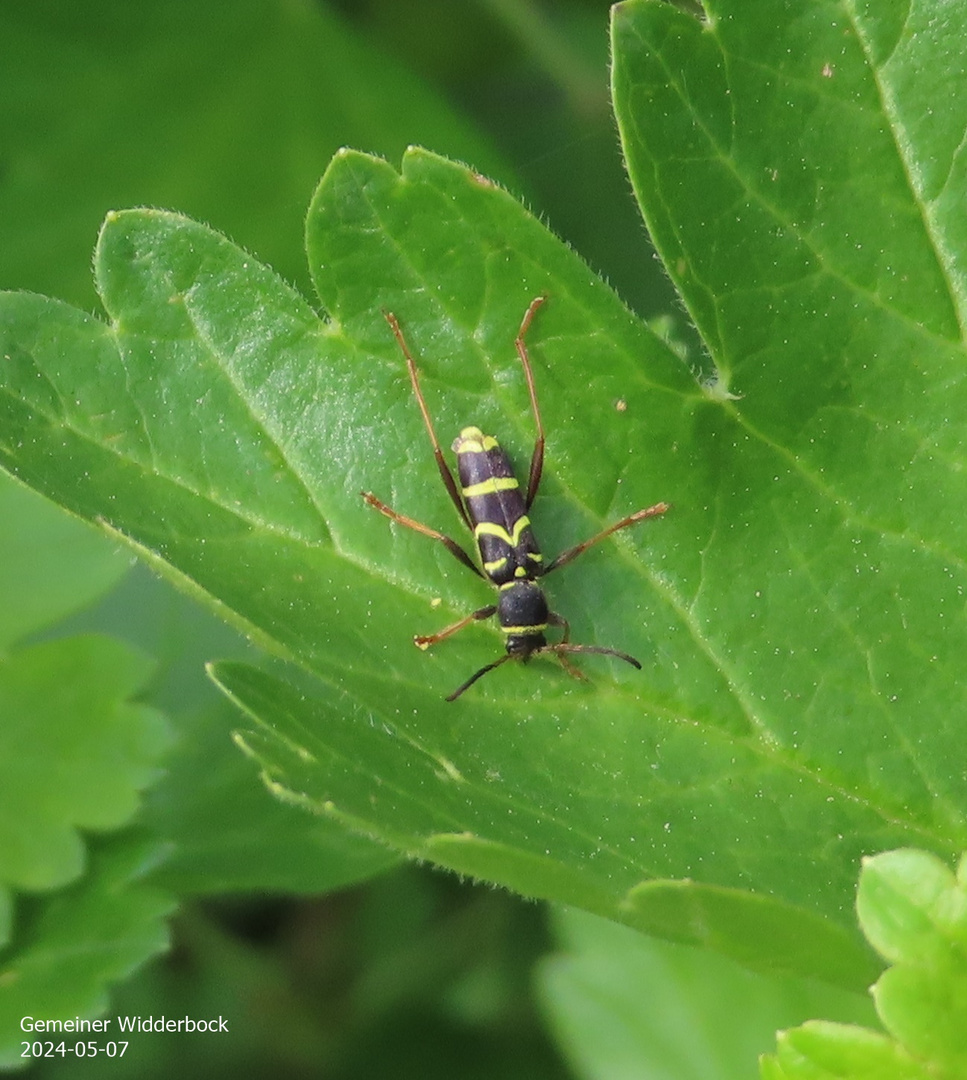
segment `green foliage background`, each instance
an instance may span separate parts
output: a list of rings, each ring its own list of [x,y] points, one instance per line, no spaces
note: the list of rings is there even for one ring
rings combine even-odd
[[[93,612],[49,629],[116,581],[124,562],[19,488],[3,487],[9,543],[3,686],[13,771],[0,797],[7,979],[0,987],[0,1039],[27,1007],[42,1012],[53,943],[101,940],[102,894],[117,898],[118,947],[69,979],[56,1008],[69,1014],[102,1008],[107,988],[162,946],[161,916],[180,898],[256,889],[306,895],[367,879],[404,855],[623,922],[679,944],[605,980],[630,995],[651,969],[680,1038],[636,1047],[655,1075],[747,1075],[774,1028],[816,1015],[867,1018],[862,992],[880,966],[856,929],[852,903],[860,855],[910,844],[951,855],[964,845],[963,701],[962,230],[958,198],[964,97],[928,111],[930,71],[962,87],[961,16],[933,5],[708,4],[707,21],[669,4],[638,0],[614,10],[612,96],[635,198],[705,347],[700,348],[677,311],[636,222],[607,108],[605,9],[594,4],[417,6],[252,3],[216,7],[41,4],[0,13],[6,165],[0,190],[0,285],[49,294],[5,297],[0,461],[16,476],[112,534],[274,657],[273,664],[141,573]],[[371,1032],[406,1032],[388,1043],[399,1076],[430,1042],[444,1070],[559,1075],[565,1067],[530,1018],[526,963],[554,936],[589,971],[628,946],[565,918],[550,930],[502,896],[486,899],[408,869],[355,893],[348,916],[335,905],[271,908],[271,961],[250,944],[264,904],[189,907],[178,925],[200,981],[158,963],[116,995],[117,1010],[235,1010],[243,1034],[226,1049],[206,1042],[205,1074],[247,1060],[348,1077],[386,1069]],[[474,419],[525,461],[533,432],[511,338],[530,297],[549,295],[530,338],[549,438],[547,483],[533,511],[546,548],[558,551],[634,508],[667,498],[673,513],[595,550],[552,584],[578,640],[620,646],[645,661],[642,674],[589,660],[590,684],[576,684],[548,663],[504,669],[451,707],[441,697],[500,649],[494,631],[479,626],[428,656],[415,655],[409,637],[485,602],[482,586],[421,538],[391,529],[358,500],[364,487],[439,528],[453,522],[381,307],[396,310],[417,353],[440,433]],[[547,973],[539,981],[559,1044],[582,1075],[608,1075],[598,1030],[566,1003],[601,994]],[[363,923],[369,905],[399,933],[341,951],[342,984],[298,970],[295,928],[307,917],[314,942]],[[235,739],[283,802],[268,800],[227,735],[239,723],[198,679],[202,661],[223,656],[211,675],[247,716]],[[710,981],[730,1000],[746,979],[746,1037],[727,1047],[733,1023],[694,987]],[[124,1067],[185,1072],[187,1048],[172,1040]],[[488,177],[530,201],[569,246]],[[133,204],[171,206],[218,229],[160,210],[113,212]],[[95,298],[85,270],[90,242],[106,213],[94,259]],[[687,1064],[691,1029],[717,1033]],[[346,1023],[318,1025],[336,1001]]]

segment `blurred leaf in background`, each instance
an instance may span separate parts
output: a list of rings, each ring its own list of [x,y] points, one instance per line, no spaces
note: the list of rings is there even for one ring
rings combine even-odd
[[[137,700],[152,675],[153,663],[131,645],[104,635],[57,636],[45,641],[23,642],[106,592],[128,569],[130,560],[91,530],[4,476],[0,478],[0,740],[0,1067],[18,1064],[21,1016],[95,1014],[107,1007],[107,989],[167,946],[164,918],[176,905],[173,897],[147,880],[164,853],[163,842],[131,831],[142,791],[157,780],[172,737],[164,715]]]
[[[398,159],[409,142],[423,142],[510,180],[512,172],[482,135],[400,61],[359,38],[325,4],[247,0],[201,5],[185,0],[133,5],[122,0],[100,0],[80,6],[59,0],[40,0],[26,4],[5,4],[0,12],[0,147],[0,286],[49,293],[88,308],[96,302],[89,274],[91,243],[107,211],[131,205],[161,205],[213,223],[307,290],[302,224],[308,197],[333,153],[348,142]]]
[[[712,953],[653,939],[578,910],[560,909],[553,920],[560,951],[544,959],[538,967],[538,986],[548,1018],[577,1074],[592,1080],[641,1075],[653,1080],[724,1080],[752,1076],[756,1057],[774,1045],[775,1032],[790,1017],[830,1014],[867,1023],[874,1017],[871,1003],[862,995],[836,991],[810,980],[758,976]]]

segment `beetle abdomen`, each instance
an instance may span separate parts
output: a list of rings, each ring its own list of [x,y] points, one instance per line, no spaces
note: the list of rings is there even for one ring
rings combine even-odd
[[[478,427],[466,427],[452,445],[458,460],[458,471],[462,491],[485,573],[498,586],[510,581],[536,577],[540,574],[542,557],[532,531],[523,497],[508,457],[495,438],[484,435]]]

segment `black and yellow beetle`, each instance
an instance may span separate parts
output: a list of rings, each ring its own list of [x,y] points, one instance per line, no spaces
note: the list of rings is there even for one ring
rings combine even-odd
[[[615,656],[640,669],[640,662],[617,649],[570,643],[568,621],[550,610],[538,579],[566,564],[607,536],[642,520],[665,513],[669,507],[665,502],[637,511],[545,564],[526,515],[537,493],[543,469],[545,439],[525,337],[534,315],[547,298],[540,295],[529,304],[514,342],[525,375],[537,432],[525,499],[506,454],[495,439],[474,426],[464,428],[451,446],[458,458],[459,490],[443,455],[421,390],[416,364],[394,313],[383,312],[405,357],[413,390],[432,444],[440,475],[460,516],[474,535],[482,570],[455,540],[392,509],[370,492],[361,493],[367,503],[397,523],[441,542],[457,559],[499,590],[498,602],[478,610],[432,635],[415,637],[415,644],[423,650],[474,622],[497,615],[505,640],[506,654],[480,669],[446,699],[452,702],[484,675],[512,658],[526,662],[539,653],[554,653],[571,676],[585,678],[567,659],[566,653],[595,653]],[[545,633],[549,625],[563,629],[562,641],[549,645]]]

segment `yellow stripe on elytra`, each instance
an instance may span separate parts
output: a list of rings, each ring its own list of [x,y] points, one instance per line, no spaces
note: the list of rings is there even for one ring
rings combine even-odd
[[[453,443],[453,450],[458,454],[462,453],[485,452],[496,448],[500,445],[497,440],[491,436],[485,436],[479,427],[471,426],[461,430],[459,437]]]
[[[500,628],[503,633],[507,635],[535,635],[544,632],[547,628],[547,623],[528,626],[505,626]]]
[[[489,575],[503,568],[508,563],[508,558],[505,556],[493,561],[484,563],[483,568]]]
[[[515,477],[491,477],[485,480],[462,488],[463,494],[468,499],[473,497],[494,494],[500,491],[519,489],[519,484]]]
[[[479,522],[474,529],[474,535],[478,538],[484,535],[490,535],[502,540],[511,547],[518,547],[523,530],[531,524],[526,515],[521,515],[514,524],[512,535],[503,526],[489,522]]]

